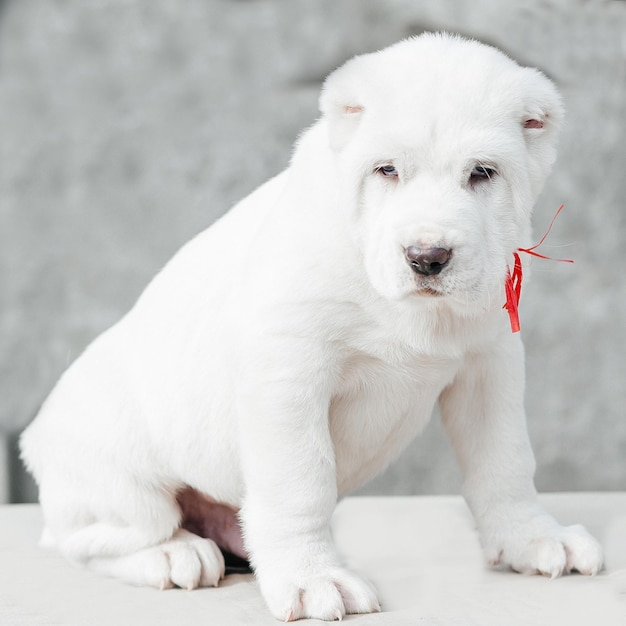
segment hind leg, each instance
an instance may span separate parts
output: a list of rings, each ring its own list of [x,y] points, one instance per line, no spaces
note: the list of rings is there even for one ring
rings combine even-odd
[[[68,559],[78,562],[99,573],[119,578],[132,584],[154,586],[162,589],[177,586],[192,589],[201,586],[216,586],[224,574],[224,561],[220,551],[215,543],[180,528],[181,514],[174,493],[163,489],[140,486],[135,482],[117,481],[115,496],[109,491],[90,490],[88,498],[83,489],[68,496],[68,490],[51,489],[50,481],[42,486],[41,496],[46,522],[43,543],[56,548]]]
[[[153,586],[162,589],[176,586],[190,590],[198,587],[209,586],[217,586],[224,574],[224,559],[217,545],[211,539],[204,539],[183,529],[178,529],[172,538],[155,546],[142,549],[130,554],[116,557],[97,557],[87,560],[87,566],[98,573],[119,578],[132,584]]]

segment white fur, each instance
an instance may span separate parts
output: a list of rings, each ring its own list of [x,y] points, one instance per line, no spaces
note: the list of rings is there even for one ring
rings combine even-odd
[[[152,282],[127,316],[97,339],[67,371],[22,439],[23,456],[39,483],[48,543],[101,571],[139,583],[190,586],[216,583],[224,570],[211,542],[199,549],[187,535],[176,534],[180,515],[173,495],[183,484],[240,509],[245,541],[263,594],[275,617],[333,619],[346,613],[378,611],[376,595],[368,584],[342,567],[329,535],[329,521],[338,496],[356,488],[386,466],[426,424],[436,402],[464,470],[466,498],[474,514],[488,560],[554,576],[573,568],[595,574],[603,562],[599,545],[580,527],[562,528],[538,506],[533,482],[534,462],[525,426],[523,350],[519,335],[510,333],[502,282],[514,248],[529,243],[531,209],[554,160],[561,104],[554,86],[538,71],[522,68],[493,48],[447,35],[425,35],[352,60],[328,78],[321,97],[322,118],[301,137],[289,168],[253,193],[209,229],[187,244]],[[451,263],[437,276],[419,277],[405,260],[403,250],[412,244],[453,249]],[[498,170],[491,180],[470,184],[470,172],[479,164]],[[377,167],[394,164],[399,178],[384,178]],[[540,123],[524,129],[528,118]]]

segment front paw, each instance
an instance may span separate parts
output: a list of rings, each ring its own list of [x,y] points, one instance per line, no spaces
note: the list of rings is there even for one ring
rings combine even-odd
[[[495,533],[485,544],[485,554],[490,565],[506,564],[516,571],[526,574],[540,574],[554,578],[575,570],[585,575],[595,575],[602,568],[603,560],[602,548],[597,540],[581,525],[562,527],[546,515],[546,519],[534,520],[521,527],[514,528],[504,533]]]
[[[277,576],[269,573],[265,576],[258,575],[261,591],[272,614],[278,619],[286,622],[306,618],[312,618],[328,621],[341,620],[345,614],[379,612],[380,607],[375,590],[368,582],[346,569],[338,567],[328,567],[317,571],[296,575],[290,578],[282,574]]]

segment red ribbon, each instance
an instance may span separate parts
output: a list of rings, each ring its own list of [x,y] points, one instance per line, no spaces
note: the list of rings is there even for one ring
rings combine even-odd
[[[536,252],[536,249],[543,244],[550,232],[556,219],[564,207],[563,203],[557,210],[547,230],[539,242],[530,248],[518,248],[513,252],[514,262],[513,273],[508,265],[505,281],[506,304],[502,307],[508,311],[512,333],[520,332],[519,310],[518,312],[523,276],[523,268],[519,254],[521,252],[543,259],[561,262],[571,263],[575,262],[570,259],[555,259]]]

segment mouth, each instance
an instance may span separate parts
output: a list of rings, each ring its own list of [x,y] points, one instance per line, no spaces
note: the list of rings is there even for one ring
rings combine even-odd
[[[425,295],[430,296],[439,297],[443,296],[443,293],[429,287],[427,287],[417,291],[422,295]]]
[[[446,295],[446,291],[439,276],[421,276],[413,275],[414,292],[416,295],[430,297],[441,297]]]
[[[445,294],[441,291],[429,286],[421,286],[416,289],[414,293],[419,296],[434,297],[443,297]]]

